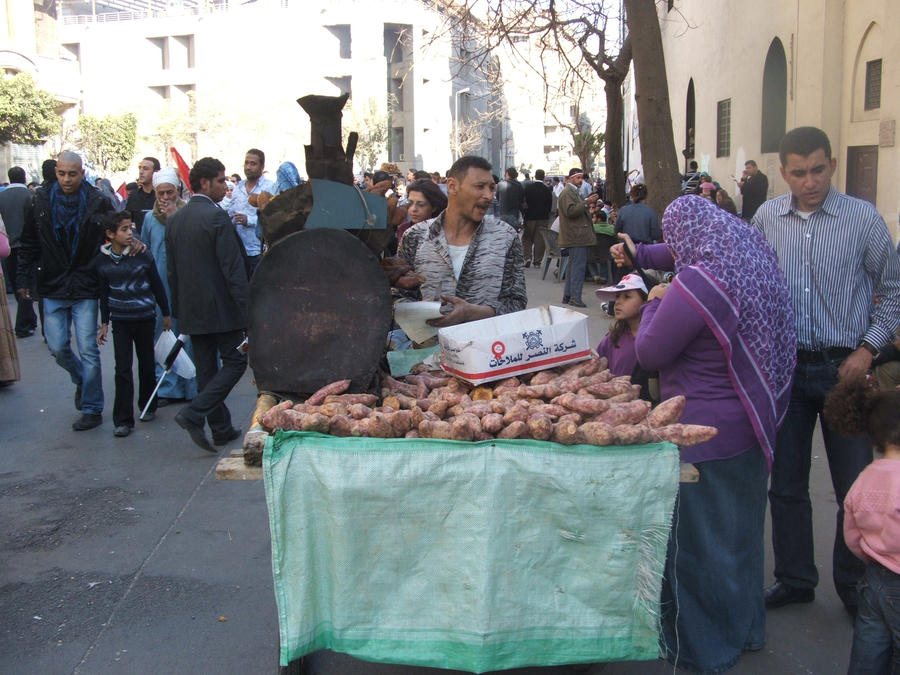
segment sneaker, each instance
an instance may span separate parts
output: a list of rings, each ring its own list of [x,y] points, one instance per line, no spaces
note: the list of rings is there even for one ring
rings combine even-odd
[[[99,426],[102,422],[102,416],[99,414],[94,414],[84,413],[72,424],[72,429],[76,431],[88,430]]]
[[[74,403],[76,410],[80,411],[82,406],[81,405],[81,401],[82,389],[81,385],[77,385],[76,388],[74,398]]]
[[[131,427],[126,425],[120,425],[115,427],[113,432],[114,436],[119,437],[127,437],[131,432]]]

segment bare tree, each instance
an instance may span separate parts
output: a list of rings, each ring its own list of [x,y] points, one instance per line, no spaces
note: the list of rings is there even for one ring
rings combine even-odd
[[[622,144],[623,112],[622,85],[628,73],[634,46],[640,44],[641,83],[638,104],[641,129],[668,129],[671,140],[671,118],[667,100],[645,94],[647,82],[661,82],[665,90],[665,66],[654,0],[625,0],[625,6],[633,15],[629,21],[630,32],[623,36],[618,2],[611,0],[505,0],[490,4],[485,12],[482,0],[431,0],[434,7],[444,15],[447,30],[467,41],[467,63],[479,66],[499,45],[517,52],[523,38],[537,43],[541,54],[538,63],[529,64],[535,75],[545,78],[547,64],[562,63],[562,77],[573,82],[595,76],[604,82],[607,111],[604,148],[607,174],[608,196],[616,205],[625,202],[625,177]],[[653,143],[641,141],[645,176],[658,187],[653,191],[658,199],[670,199],[679,194],[677,190],[669,194],[669,178],[662,176],[669,171],[668,154],[674,154],[674,140],[668,149],[660,146],[665,140],[653,135]],[[644,42],[647,36],[654,33],[657,39]]]
[[[558,125],[569,133],[573,155],[577,157],[581,168],[587,171],[591,170],[595,159],[600,152],[604,145],[605,134],[600,131],[600,126],[591,122],[590,118],[584,108],[584,90],[586,86],[586,82],[582,80],[575,83],[575,88],[569,98],[563,92],[560,99],[566,104],[569,114],[560,116],[551,108],[551,114]]]

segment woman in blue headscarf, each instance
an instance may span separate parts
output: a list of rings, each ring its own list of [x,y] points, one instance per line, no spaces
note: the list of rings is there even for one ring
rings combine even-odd
[[[301,179],[298,171],[295,165],[291,162],[284,162],[278,168],[276,174],[276,182],[277,194],[297,186],[301,185]]]

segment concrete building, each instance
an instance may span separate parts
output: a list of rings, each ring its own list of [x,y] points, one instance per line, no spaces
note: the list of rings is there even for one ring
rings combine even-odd
[[[366,131],[379,124],[388,131],[374,165],[390,160],[404,172],[408,168],[445,171],[457,156],[468,153],[484,155],[496,166],[547,167],[546,147],[564,145],[545,142],[542,80],[517,77],[515,62],[500,58],[470,63],[474,47],[447,33],[442,15],[419,0],[400,0],[390,4],[353,0],[341,0],[323,5],[296,0],[258,0],[254,3],[145,0],[61,0],[60,42],[65,54],[79,65],[82,111],[93,115],[133,110],[139,117],[139,156],[148,153],[162,158],[171,144],[189,161],[208,154],[221,158],[230,171],[240,171],[246,149],[257,146],[267,152],[267,168],[272,174],[280,161],[293,160],[303,171],[303,145],[308,142],[308,121],[295,100],[304,94],[352,94],[345,111],[344,129],[363,132],[356,159],[364,157]]]
[[[77,64],[60,57],[55,19],[47,13],[35,11],[34,2],[21,0],[0,0],[0,76],[11,75],[22,72],[30,74],[38,87],[52,94],[59,101],[55,111],[71,124],[77,117],[77,108],[80,99]],[[12,166],[22,166],[29,173],[29,180],[40,180],[40,163],[52,152],[59,150],[58,138],[55,143],[49,143],[50,147],[13,144],[0,144],[0,175],[5,182],[7,169]]]
[[[785,131],[804,124],[820,127],[828,134],[837,163],[834,185],[841,190],[875,203],[897,239],[900,207],[900,150],[896,136],[896,123],[900,113],[900,42],[890,37],[900,34],[900,20],[896,0],[791,0],[787,2],[723,0],[713,6],[700,0],[671,0],[657,4],[664,47],[674,131],[678,151],[686,150],[685,165],[690,155],[731,193],[736,191],[730,175],[740,176],[745,159],[755,159],[770,181],[770,196],[788,192],[779,172],[778,145]],[[631,144],[630,169],[640,166],[637,123],[632,104],[626,126],[626,143]]]

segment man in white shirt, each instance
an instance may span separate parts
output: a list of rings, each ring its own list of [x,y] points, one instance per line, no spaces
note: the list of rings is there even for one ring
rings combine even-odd
[[[254,271],[262,252],[262,246],[258,230],[258,208],[251,203],[251,195],[258,195],[264,191],[272,195],[278,193],[275,184],[269,179],[264,177],[265,155],[261,150],[252,147],[245,155],[244,171],[246,178],[235,187],[227,211],[245,248],[250,272]]]

